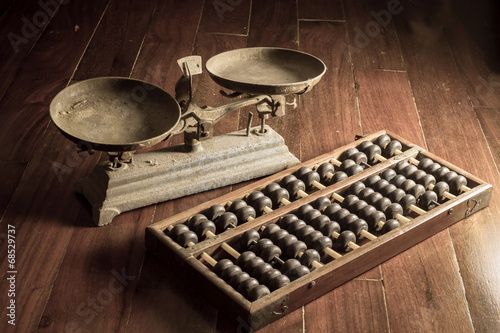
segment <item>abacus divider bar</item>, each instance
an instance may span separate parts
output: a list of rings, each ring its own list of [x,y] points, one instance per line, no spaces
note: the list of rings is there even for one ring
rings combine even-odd
[[[240,253],[233,248],[228,244],[225,242],[224,241],[221,245],[222,248],[232,256],[236,259],[238,259],[240,255]]]
[[[202,252],[201,257],[209,264],[213,267],[217,264],[217,261],[205,252]]]

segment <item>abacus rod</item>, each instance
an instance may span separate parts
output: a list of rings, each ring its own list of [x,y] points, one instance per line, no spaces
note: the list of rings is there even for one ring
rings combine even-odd
[[[225,242],[224,241],[221,245],[222,248],[232,256],[236,259],[238,259],[240,255],[238,251],[237,251],[228,244]]]
[[[202,252],[201,257],[208,263],[213,267],[217,264],[217,261],[214,259],[209,255],[205,252]]]

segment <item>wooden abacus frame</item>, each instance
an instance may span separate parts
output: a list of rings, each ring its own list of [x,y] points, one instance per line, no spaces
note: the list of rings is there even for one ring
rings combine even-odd
[[[278,319],[305,304],[319,297],[431,236],[487,206],[491,198],[492,187],[474,176],[394,134],[386,131],[379,131],[366,136],[359,140],[296,166],[255,182],[242,188],[151,225],[146,231],[146,244],[147,248],[199,289],[216,307],[248,329],[256,330]],[[420,160],[427,157],[465,177],[470,190],[463,193],[420,216],[416,215],[410,222],[386,234],[382,234],[372,241],[362,240],[360,248],[345,254],[340,258],[329,262],[322,267],[251,303],[214,273],[200,256],[204,251],[218,260],[229,256],[219,248],[223,242],[236,246],[240,235],[247,230],[256,229],[274,222],[282,216],[291,212],[321,196],[330,197],[333,192],[340,194],[353,183],[392,167],[402,160],[407,160],[412,157]],[[382,134],[387,134],[392,138],[400,141],[404,145],[403,153],[376,164],[347,179],[312,193],[307,197],[294,201],[271,212],[198,243],[191,247],[183,248],[166,235],[165,231],[169,226],[184,222],[190,217],[207,209],[215,204],[221,204],[241,198],[250,192],[264,188],[267,184],[278,181],[302,167],[323,163],[333,157],[337,158],[346,150],[366,140],[373,141]]]

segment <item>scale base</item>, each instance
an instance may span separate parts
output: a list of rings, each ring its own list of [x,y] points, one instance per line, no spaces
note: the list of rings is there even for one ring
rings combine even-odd
[[[146,153],[134,155],[131,163],[124,163],[113,169],[108,162],[97,165],[87,178],[80,179],[77,183],[77,191],[85,196],[93,207],[93,218],[98,227],[111,223],[113,218],[123,212],[204,191],[272,174],[291,167],[301,162],[290,153],[281,136],[267,126],[265,134],[258,134],[259,127],[255,127],[247,134],[247,129],[214,137],[201,143],[195,151],[188,152],[184,144]]]

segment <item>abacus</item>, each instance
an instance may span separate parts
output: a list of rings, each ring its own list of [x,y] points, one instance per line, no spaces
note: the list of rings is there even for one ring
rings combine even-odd
[[[334,151],[298,165],[154,224],[146,229],[146,247],[196,285],[216,307],[237,321],[246,323],[253,331],[261,328],[427,238],[487,206],[491,196],[492,186],[425,150],[390,132],[380,131],[366,136]]]

